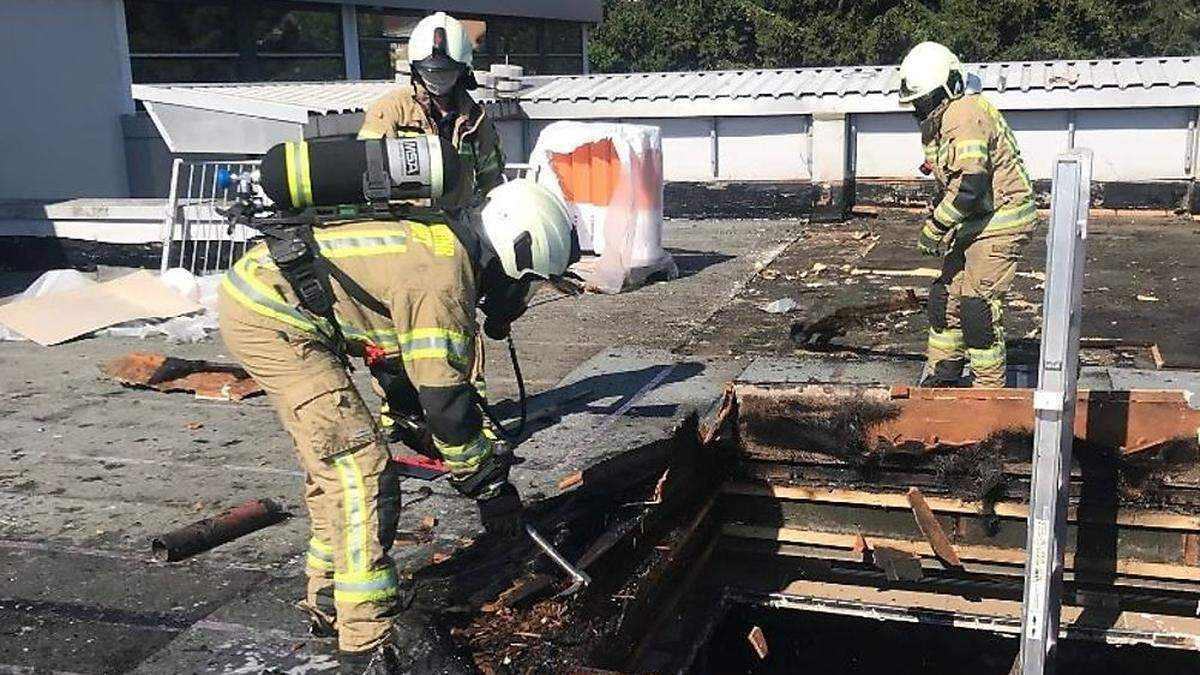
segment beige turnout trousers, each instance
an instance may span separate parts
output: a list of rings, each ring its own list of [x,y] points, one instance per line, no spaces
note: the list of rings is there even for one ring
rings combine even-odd
[[[389,452],[368,409],[336,357],[310,335],[250,311],[229,297],[222,287],[219,299],[220,332],[230,352],[267,392],[285,429],[294,440],[297,456],[306,474],[304,498],[311,518],[311,535],[306,567],[308,578],[305,604],[336,623],[340,649],[353,653],[372,649],[388,637],[397,594],[397,577],[389,551],[394,537],[399,506],[399,485]]]
[[[1014,279],[1018,260],[1029,236],[1025,231],[984,237],[954,244],[945,256],[941,275],[931,286],[928,308],[930,327],[923,384],[951,386],[962,376],[964,361],[970,361],[974,387],[1004,387],[1007,359],[1003,321],[1004,298]]]

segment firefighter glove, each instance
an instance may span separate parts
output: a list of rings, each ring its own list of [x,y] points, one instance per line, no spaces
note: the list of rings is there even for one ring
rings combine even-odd
[[[481,521],[486,532],[500,537],[511,538],[517,537],[522,533],[524,522],[522,501],[515,487],[506,481],[495,489],[489,490],[477,500]]]
[[[931,218],[926,220],[920,232],[917,243],[917,250],[924,255],[933,256],[937,256],[941,254],[941,247],[942,241],[945,235],[945,230],[936,222]]]

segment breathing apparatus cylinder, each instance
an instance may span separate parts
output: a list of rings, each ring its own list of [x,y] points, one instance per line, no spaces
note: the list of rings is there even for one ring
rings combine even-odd
[[[327,207],[395,200],[437,199],[458,183],[460,167],[457,151],[452,145],[434,134],[391,139],[353,140],[332,140],[312,142],[288,142],[275,145],[266,152],[259,169],[258,181],[265,195],[280,209],[299,211],[312,207]]]

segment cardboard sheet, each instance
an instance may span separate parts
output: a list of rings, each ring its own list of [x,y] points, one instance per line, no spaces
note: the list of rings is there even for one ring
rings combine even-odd
[[[0,323],[43,346],[55,345],[109,326],[140,319],[163,319],[200,311],[203,307],[172,289],[147,270],[140,271],[109,281],[0,306]]]

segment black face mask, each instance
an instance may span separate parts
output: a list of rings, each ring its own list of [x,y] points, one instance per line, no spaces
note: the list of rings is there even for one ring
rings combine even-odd
[[[939,88],[934,91],[913,101],[914,110],[913,113],[918,121],[924,121],[946,100],[948,96],[944,88]]]
[[[467,66],[450,58],[442,52],[436,51],[427,58],[410,63],[413,77],[421,82],[430,93],[435,96],[449,96],[468,72]]]

